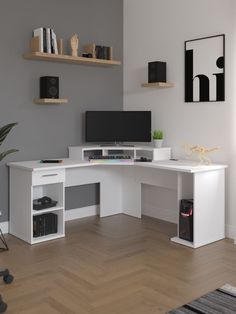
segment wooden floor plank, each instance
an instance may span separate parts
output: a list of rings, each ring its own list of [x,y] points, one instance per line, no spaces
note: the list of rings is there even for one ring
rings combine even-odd
[[[66,226],[66,238],[31,246],[9,235],[6,237],[11,251],[0,253],[0,266],[7,266],[16,279],[11,285],[0,284],[0,291],[9,307],[8,314],[36,314],[40,313],[51,314],[140,314],[165,313],[169,310],[194,299],[226,283],[236,286],[236,248],[231,240],[223,240],[195,250],[170,242],[169,238],[176,234],[176,225],[147,217],[141,220],[124,215],[118,215],[101,219],[94,217],[68,222]]]

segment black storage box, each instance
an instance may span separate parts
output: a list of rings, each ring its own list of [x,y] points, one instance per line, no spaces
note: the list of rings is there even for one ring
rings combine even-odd
[[[57,229],[58,223],[58,217],[56,214],[52,213],[48,213],[46,214],[38,215],[33,217],[33,237],[38,237],[47,235],[55,233],[57,233],[58,227]]]
[[[192,242],[193,242],[193,200],[191,199],[182,199],[180,205],[179,224],[179,238]]]

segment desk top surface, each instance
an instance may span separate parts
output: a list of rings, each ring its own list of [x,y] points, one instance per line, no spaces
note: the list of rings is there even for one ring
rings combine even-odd
[[[163,161],[143,162],[119,162],[113,163],[109,162],[105,163],[92,163],[88,161],[82,161],[74,160],[67,158],[61,163],[56,163],[50,164],[40,163],[40,161],[28,161],[14,162],[8,163],[9,167],[17,168],[29,171],[37,171],[59,169],[65,169],[83,167],[89,167],[94,166],[98,167],[111,166],[115,167],[118,166],[142,167],[147,168],[153,168],[173,171],[182,172],[193,173],[210,171],[224,169],[228,167],[227,165],[217,164],[203,165],[196,161],[184,160],[167,160]]]

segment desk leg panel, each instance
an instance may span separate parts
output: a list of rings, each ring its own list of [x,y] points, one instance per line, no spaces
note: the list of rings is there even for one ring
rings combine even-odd
[[[29,171],[25,171],[20,169],[14,168],[10,168],[10,210],[9,229],[9,233],[31,244],[32,230],[33,226],[31,213],[32,209],[32,173]]]
[[[103,170],[103,174],[102,179],[100,182],[100,217],[104,217],[122,213],[122,173],[122,169],[116,168],[112,168],[105,166]]]
[[[134,171],[134,169],[124,169],[123,182],[122,186],[123,188],[123,212],[128,215],[138,218],[141,218],[142,213],[141,212],[141,181],[140,181],[138,176],[137,175],[137,171]]]
[[[221,170],[195,173],[194,176],[194,245],[197,247],[211,243],[225,238],[225,173],[224,169]]]

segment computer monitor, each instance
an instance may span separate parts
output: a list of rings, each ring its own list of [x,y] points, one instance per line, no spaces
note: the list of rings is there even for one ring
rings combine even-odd
[[[85,137],[87,142],[113,143],[118,142],[118,143],[127,142],[151,142],[151,111],[86,111],[85,117],[86,125]]]

